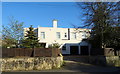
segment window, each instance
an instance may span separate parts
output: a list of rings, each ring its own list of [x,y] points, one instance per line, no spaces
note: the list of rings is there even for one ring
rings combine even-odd
[[[72,33],[72,38],[75,39],[76,39],[76,33]]]
[[[57,39],[60,39],[60,32],[56,32]]]
[[[84,31],[82,34],[82,38],[86,38],[86,33]]]
[[[67,37],[67,33],[65,33],[64,35],[65,39]]]
[[[67,44],[63,45],[62,50],[66,50],[66,45]]]
[[[45,32],[41,32],[41,39],[45,39]]]

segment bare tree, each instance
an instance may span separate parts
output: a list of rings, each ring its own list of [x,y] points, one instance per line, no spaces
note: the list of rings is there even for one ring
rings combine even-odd
[[[19,43],[18,41],[20,41],[23,37],[23,22],[18,22],[20,21],[16,20],[12,17],[10,17],[9,21],[10,21],[8,25],[4,26],[3,24],[2,29],[3,27],[2,32],[2,37],[3,43],[3,47],[14,47],[12,46],[17,47],[18,47]]]
[[[87,2],[83,3],[77,3],[83,11],[83,15],[85,19],[84,20],[85,25],[82,27],[88,27],[92,29],[91,34],[91,36],[89,40],[95,47],[104,48],[107,46],[111,46],[113,43],[114,41],[115,43],[115,44],[119,45],[120,37],[120,35],[117,33],[120,33],[120,30],[117,29],[117,27],[120,27],[119,19],[120,17],[119,18],[120,5],[119,7],[120,2]],[[112,35],[114,34],[116,33],[116,35]],[[115,36],[117,37],[114,37]],[[117,39],[114,39],[115,38]]]

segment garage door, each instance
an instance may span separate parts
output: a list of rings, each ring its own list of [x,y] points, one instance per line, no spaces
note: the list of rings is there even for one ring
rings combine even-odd
[[[71,55],[75,55],[79,54],[79,51],[78,46],[70,46],[70,53]]]
[[[81,53],[81,55],[88,55],[89,54],[88,47],[89,46],[82,46],[80,47]]]

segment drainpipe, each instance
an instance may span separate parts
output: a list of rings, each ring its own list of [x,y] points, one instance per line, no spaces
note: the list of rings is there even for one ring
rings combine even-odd
[[[68,28],[68,40],[70,40],[70,28]]]

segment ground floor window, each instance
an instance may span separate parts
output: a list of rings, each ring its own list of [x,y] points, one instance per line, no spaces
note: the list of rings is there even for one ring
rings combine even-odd
[[[62,50],[66,50],[66,44],[64,44],[62,48]]]

